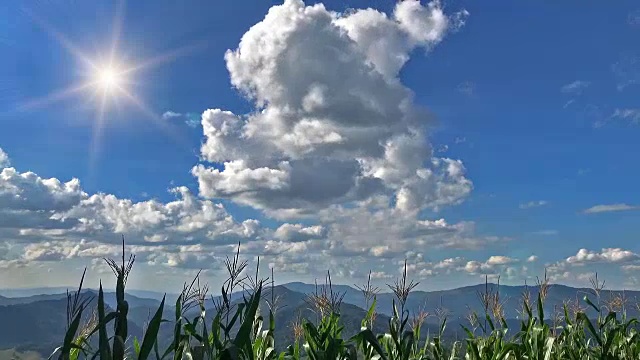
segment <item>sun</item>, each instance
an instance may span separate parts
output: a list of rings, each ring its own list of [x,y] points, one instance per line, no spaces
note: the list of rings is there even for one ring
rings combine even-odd
[[[198,42],[182,46],[176,49],[146,58],[136,60],[128,57],[119,52],[121,35],[123,26],[124,11],[126,0],[115,0],[115,14],[112,27],[111,41],[93,55],[80,48],[66,36],[46,22],[43,18],[27,9],[25,11],[38,27],[42,29],[73,56],[78,62],[79,67],[77,72],[81,74],[81,78],[60,89],[55,89],[45,96],[28,100],[18,106],[18,110],[28,110],[48,105],[78,95],[86,97],[96,112],[96,116],[92,118],[93,136],[91,142],[90,158],[95,158],[103,130],[106,123],[113,120],[109,111],[111,106],[119,106],[122,99],[126,103],[133,106],[155,125],[156,125],[175,140],[177,138],[176,131],[142,100],[134,90],[139,84],[141,72],[173,60],[206,46],[206,42]]]
[[[97,74],[97,81],[96,81],[98,85],[102,90],[106,92],[110,92],[119,87],[120,87],[122,80],[120,74],[116,69],[110,67],[106,67],[99,70]]]

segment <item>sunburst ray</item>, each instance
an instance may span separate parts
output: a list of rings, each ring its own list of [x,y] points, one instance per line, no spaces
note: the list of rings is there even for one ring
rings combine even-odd
[[[90,81],[82,83],[75,84],[66,88],[59,90],[40,98],[32,99],[22,103],[18,108],[21,110],[29,110],[40,107],[48,105],[52,103],[60,101],[70,97],[76,94],[84,91],[94,86],[98,83],[95,81]]]
[[[123,88],[116,89],[125,96],[126,100],[127,100],[134,105],[157,127],[162,131],[177,144],[188,147],[189,145],[188,141],[184,137],[180,136],[178,131],[171,126],[171,124],[164,120],[154,112],[150,110],[148,106],[141,100],[134,95]]]
[[[97,97],[96,116],[93,126],[90,148],[90,167],[94,166],[100,150],[104,130],[108,122],[108,112],[112,102],[116,104],[119,97],[132,104],[175,142],[190,148],[187,140],[180,136],[178,131],[165,121],[134,93],[127,87],[136,83],[132,77],[137,72],[169,62],[203,48],[207,44],[203,41],[185,46],[128,64],[123,63],[118,55],[124,23],[124,17],[126,0],[117,0],[110,40],[103,58],[90,56],[66,36],[51,25],[30,11],[24,10],[33,21],[45,31],[73,56],[81,61],[87,68],[88,80],[55,92],[42,98],[28,101],[21,109],[28,109],[38,106],[48,105],[83,92],[90,92],[89,97]],[[87,91],[93,86],[93,91]]]

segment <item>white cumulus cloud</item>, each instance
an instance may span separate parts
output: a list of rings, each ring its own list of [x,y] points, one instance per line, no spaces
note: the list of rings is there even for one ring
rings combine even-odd
[[[615,204],[606,204],[596,205],[582,211],[586,214],[592,214],[610,212],[616,212],[623,211],[636,210],[640,209],[640,206],[634,206],[622,203]]]
[[[632,261],[640,259],[639,255],[631,251],[618,248],[603,248],[600,252],[592,251],[583,248],[578,251],[576,255],[567,258],[566,262],[570,264],[582,264],[592,262],[597,262],[620,263]]]
[[[254,102],[255,111],[242,115],[215,108],[204,111],[201,120],[206,140],[201,149],[203,159],[223,165],[216,168],[198,164],[191,172],[199,179],[200,193],[206,197],[225,198],[263,211],[273,217],[296,217],[338,204],[358,202],[379,195],[393,195],[398,208],[409,211],[427,208],[435,209],[462,201],[472,189],[472,182],[466,178],[464,166],[460,160],[434,158],[425,134],[432,115],[413,102],[413,93],[401,83],[398,74],[414,48],[432,48],[464,20],[464,13],[446,15],[437,1],[423,6],[416,0],[398,3],[391,16],[373,9],[355,10],[344,14],[328,11],[321,3],[309,7],[299,0],[287,0],[282,5],[272,7],[264,19],[244,34],[237,49],[227,51],[225,58],[233,85]]]
[[[1,147],[0,149],[0,169],[10,166],[10,160],[8,155]]]

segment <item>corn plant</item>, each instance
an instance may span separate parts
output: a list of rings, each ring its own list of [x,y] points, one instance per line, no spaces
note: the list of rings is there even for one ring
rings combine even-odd
[[[407,299],[418,284],[408,280],[406,261],[402,276],[389,287],[395,296],[386,330],[380,334],[374,334],[378,289],[371,284],[371,272],[366,285],[357,288],[362,291],[367,307],[359,332],[347,339],[343,335],[344,327],[341,323],[341,306],[344,295],[333,291],[330,273],[327,273],[326,284],[305,299],[316,315],[315,321],[300,319],[293,322],[294,341],[278,354],[275,341],[277,304],[272,271],[271,278],[271,299],[266,301],[269,315],[261,313],[260,302],[266,299],[265,285],[269,278],[259,278],[259,258],[254,277],[246,275],[247,262],[239,259],[239,247],[234,256],[226,259],[227,280],[223,283],[219,300],[212,297],[213,309],[207,308],[208,287],[201,284],[199,272],[183,289],[175,303],[171,336],[165,349],[160,349],[159,337],[161,324],[169,321],[162,318],[165,304],[165,297],[149,321],[142,338],[131,338],[127,326],[129,305],[126,299],[126,282],[135,260],[133,254],[126,258],[123,238],[123,253],[121,262],[105,259],[116,277],[116,307],[112,310],[106,305],[104,291],[100,282],[95,309],[89,308],[94,299],[82,293],[86,268],[75,293],[67,293],[67,326],[61,344],[48,359],[58,356],[58,360],[98,359],[119,360],[129,359],[182,360],[335,360],[457,360],[587,360],[640,359],[640,326],[636,318],[627,318],[625,294],[602,300],[604,284],[596,277],[592,280],[594,301],[589,296],[570,302],[564,302],[561,310],[545,315],[544,304],[551,286],[547,277],[538,280],[538,297],[531,296],[528,287],[522,297],[521,318],[519,325],[510,327],[504,317],[503,301],[498,288],[490,288],[486,277],[484,291],[477,294],[485,314],[470,312],[468,318],[470,326],[461,326],[466,338],[462,341],[446,342],[445,337],[448,312],[442,308],[434,310],[439,325],[436,333],[423,335],[423,327],[430,313],[423,309],[411,317],[407,305]]]

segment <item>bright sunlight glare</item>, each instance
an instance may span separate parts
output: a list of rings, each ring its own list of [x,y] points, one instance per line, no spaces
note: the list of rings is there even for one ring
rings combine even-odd
[[[100,69],[98,76],[97,82],[102,89],[106,91],[109,91],[119,86],[121,80],[118,72],[110,67]]]
[[[175,59],[201,47],[192,45],[185,46],[147,59],[142,59],[135,63],[129,63],[121,62],[118,53],[124,9],[126,0],[117,0],[117,7],[112,27],[113,31],[111,43],[99,57],[102,61],[91,57],[64,35],[34,13],[25,9],[34,22],[56,40],[59,44],[82,62],[86,67],[82,73],[87,77],[83,80],[69,86],[52,92],[44,97],[30,100],[21,105],[20,109],[27,109],[44,106],[79,94],[83,94],[92,87],[94,94],[88,94],[91,100],[96,100],[97,109],[97,115],[95,119],[91,149],[91,157],[93,158],[99,147],[100,138],[106,121],[108,121],[106,114],[111,103],[117,104],[119,99],[123,99],[136,107],[141,111],[155,124],[164,130],[170,135],[174,137],[174,132],[167,129],[168,124],[160,119],[157,113],[148,107],[135,93],[130,87],[136,83],[132,79],[138,71],[157,66]]]

